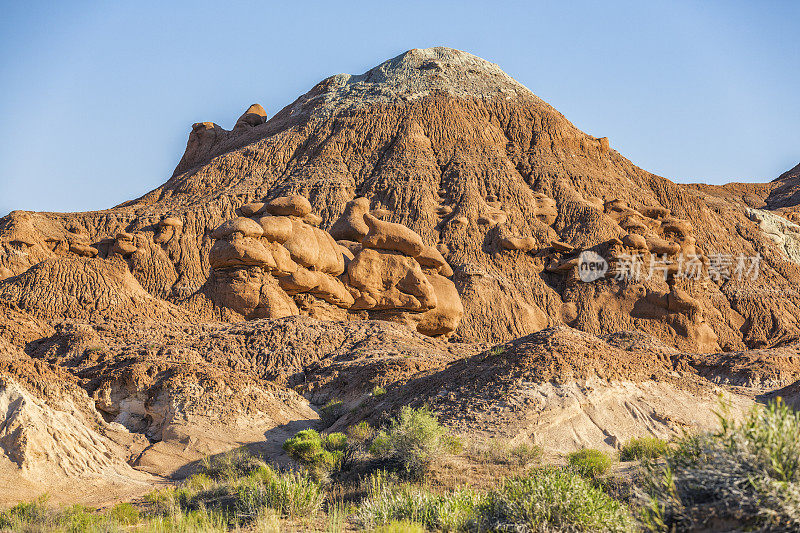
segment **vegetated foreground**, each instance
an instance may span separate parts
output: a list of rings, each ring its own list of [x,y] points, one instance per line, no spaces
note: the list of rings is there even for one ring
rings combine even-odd
[[[295,462],[295,469],[280,471],[249,452],[241,449],[202,460],[194,474],[176,485],[158,489],[135,501],[94,510],[78,505],[59,508],[48,507],[46,497],[14,506],[0,514],[0,527],[15,530],[58,531],[108,530],[181,531],[291,531],[295,530],[446,531],[795,531],[800,525],[800,415],[778,399],[765,408],[754,408],[741,422],[731,417],[722,403],[719,430],[666,441],[654,438],[632,439],[616,456],[597,449],[584,449],[568,454],[566,466],[545,465],[541,447],[524,443],[463,441],[451,435],[428,409],[402,408],[384,429],[377,430],[363,421],[345,431],[322,434],[312,429],[301,430],[282,445]],[[458,473],[457,485],[442,475],[450,469]],[[481,482],[479,475],[501,476],[489,483]]]
[[[573,530],[796,528],[794,415],[799,384],[800,172],[797,167],[768,184],[679,185],[640,169],[612,149],[608,139],[586,135],[495,65],[461,51],[436,48],[409,51],[359,76],[339,75],[325,80],[268,120],[261,105],[250,106],[229,132],[212,123],[196,123],[174,174],[162,187],[113,209],[86,213],[13,212],[0,220],[0,504],[8,508],[2,527],[60,529],[306,529]],[[103,512],[58,507],[74,503],[99,507]],[[586,278],[587,256],[600,273]]]

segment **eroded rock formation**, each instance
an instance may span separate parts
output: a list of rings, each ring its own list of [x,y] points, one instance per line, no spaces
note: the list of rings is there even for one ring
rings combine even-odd
[[[403,225],[380,220],[368,212],[369,199],[356,198],[346,206],[344,214],[333,224],[338,236],[352,238],[335,241],[330,233],[317,227],[318,222],[307,199],[298,195],[275,197],[270,201],[247,204],[238,210],[244,215],[227,221],[211,232],[215,242],[208,256],[212,270],[208,293],[215,302],[247,318],[279,318],[301,314],[345,320],[358,318],[361,311],[377,317],[401,321],[427,335],[449,335],[455,331],[464,312],[454,284],[444,275],[452,275],[452,270],[439,252],[433,247],[425,244],[419,235]]]
[[[569,324],[594,334],[636,328],[688,348],[715,349],[710,335],[675,335],[675,327],[633,310],[646,306],[630,287],[577,287],[572,281],[579,251],[594,250],[610,261],[609,242],[617,238],[625,250],[676,257],[659,221],[672,217],[690,224],[693,238],[705,253],[763,257],[758,279],[687,287],[682,279],[675,286],[700,302],[702,321],[712,329],[721,349],[767,346],[800,337],[800,298],[793,289],[800,267],[746,210],[770,208],[789,221],[798,215],[793,205],[797,171],[789,171],[773,184],[685,187],[643,171],[612,149],[608,139],[581,133],[559,113],[492,64],[464,52],[439,48],[409,51],[358,76],[340,75],[326,79],[268,121],[262,107],[251,105],[229,131],[205,122],[194,126],[180,164],[169,182],[140,198],[106,211],[70,214],[14,212],[0,222],[0,279],[16,276],[44,260],[69,256],[105,259],[118,256],[145,291],[204,320],[277,315],[296,312],[276,287],[291,297],[299,312],[326,307],[329,318],[354,315],[353,304],[374,316],[409,312],[372,308],[344,287],[356,288],[341,275],[310,268],[300,242],[279,242],[289,228],[279,217],[293,217],[291,234],[318,235],[311,228],[326,232],[355,256],[369,230],[364,214],[408,227],[443,255],[465,311],[453,336],[465,340],[508,340],[552,325]],[[264,229],[271,234],[214,239],[211,231],[237,216],[284,226]],[[269,211],[264,200],[296,195],[308,200],[297,214],[280,214],[298,206],[275,206]],[[279,272],[282,248],[293,251],[297,268]],[[216,260],[240,262],[241,268],[211,266],[212,247]],[[664,283],[653,283],[646,290],[666,294],[673,290]],[[229,296],[206,297],[239,285]]]

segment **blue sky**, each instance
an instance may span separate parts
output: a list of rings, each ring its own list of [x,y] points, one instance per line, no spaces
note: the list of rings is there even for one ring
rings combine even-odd
[[[800,31],[800,2],[466,2],[186,2],[33,2],[3,2],[0,31],[0,216],[13,209],[74,211],[106,208],[140,195],[166,181],[180,158],[193,121],[214,121],[229,129],[248,105],[259,101],[271,116],[323,78],[339,72],[359,73],[408,49],[443,45],[465,50],[496,63],[589,134],[609,137],[613,147],[643,168],[677,181],[767,181],[800,162]]]

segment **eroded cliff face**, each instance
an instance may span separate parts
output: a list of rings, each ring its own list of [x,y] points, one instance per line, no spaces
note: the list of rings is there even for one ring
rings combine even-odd
[[[464,310],[454,338],[498,342],[564,323],[595,334],[638,329],[681,348],[703,351],[773,345],[799,337],[800,299],[793,288],[800,275],[800,266],[750,217],[741,197],[678,185],[640,169],[612,149],[608,140],[582,133],[554,109],[489,62],[458,50],[435,48],[407,52],[359,76],[339,75],[326,79],[269,120],[261,106],[250,106],[230,132],[210,123],[195,124],[176,173],[164,185],[138,199],[106,211],[68,214],[14,212],[0,222],[0,277],[7,278],[0,293],[35,315],[72,316],[99,291],[132,292],[90,311],[135,316],[137,311],[124,311],[132,297],[146,317],[180,316],[182,320],[236,320],[298,312],[344,320],[338,309],[369,311],[370,316],[403,319],[376,299],[377,288],[366,282],[344,283],[338,277],[395,267],[398,262],[383,252],[356,253],[344,241],[359,244],[369,230],[365,218],[404,225],[420,237],[423,246],[440,254],[447,271],[430,273],[453,282]],[[612,263],[622,255],[641,252],[645,260],[694,252],[707,266],[710,255],[761,256],[758,279],[690,279],[656,276],[641,280],[615,280],[612,275],[589,284],[576,279],[577,257],[584,250],[595,251]],[[262,240],[265,247],[284,246],[259,225],[261,205],[294,194],[308,199],[311,219],[289,214],[292,236],[325,232],[338,242],[328,267],[308,269],[300,249],[306,237],[297,237],[293,262],[304,269],[281,273],[265,258],[244,260],[235,270],[224,262],[248,248],[246,239]],[[262,234],[215,238],[214,230],[241,216],[262,228]],[[104,286],[85,294],[80,287],[59,293],[74,280],[104,278],[112,271],[126,291]],[[748,194],[763,204],[774,185]],[[354,256],[356,266],[336,274],[348,258],[343,246]],[[241,288],[228,298],[210,297],[236,285]],[[390,276],[381,281],[397,287],[400,281]],[[434,333],[442,328],[434,324],[421,328]]]

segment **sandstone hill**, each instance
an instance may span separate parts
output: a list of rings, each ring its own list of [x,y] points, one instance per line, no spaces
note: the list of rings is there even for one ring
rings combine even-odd
[[[0,406],[13,406],[0,430],[3,470],[35,487],[39,468],[72,477],[102,473],[135,485],[141,476],[181,476],[203,455],[245,444],[277,456],[285,436],[318,420],[316,407],[338,398],[351,410],[336,423],[341,426],[365,418],[377,422],[400,403],[434,404],[453,428],[543,440],[561,452],[586,444],[611,446],[640,433],[666,434],[714,422],[696,406],[712,406],[723,389],[741,408],[798,380],[800,325],[800,202],[798,166],[767,184],[680,185],[641,169],[614,150],[608,138],[588,135],[492,63],[456,49],[413,49],[360,75],[341,74],[327,78],[269,119],[261,105],[252,104],[229,131],[211,122],[195,123],[175,172],[161,187],[112,209],[82,213],[13,212],[0,220],[0,333],[5,362],[0,368]],[[35,451],[50,448],[54,433],[31,433],[37,424],[83,428],[63,440],[65,461]],[[610,266],[594,281],[581,280],[579,256],[590,250]],[[642,263],[640,279],[621,276],[632,257]],[[379,402],[367,396],[373,385],[388,386],[389,393]],[[39,384],[66,378],[51,395]],[[696,276],[680,270],[691,257]]]

